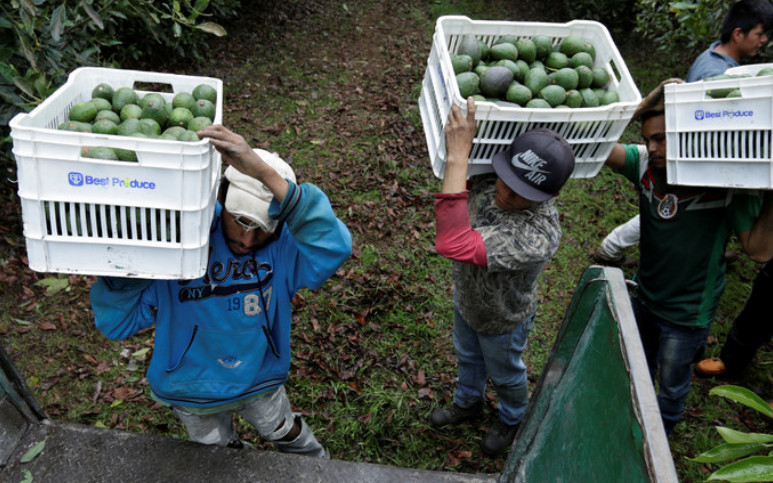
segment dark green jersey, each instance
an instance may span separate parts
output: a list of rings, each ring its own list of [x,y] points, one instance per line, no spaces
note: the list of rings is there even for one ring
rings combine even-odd
[[[666,170],[649,167],[646,146],[626,145],[626,161],[621,173],[638,186],[640,193],[640,219],[641,223],[640,264],[637,280],[639,284],[638,295],[654,315],[674,324],[693,327],[705,327],[711,322],[725,285],[726,263],[724,259],[725,248],[732,232],[741,233],[751,229],[759,213],[762,199],[753,194],[720,188],[677,186],[666,184]]]

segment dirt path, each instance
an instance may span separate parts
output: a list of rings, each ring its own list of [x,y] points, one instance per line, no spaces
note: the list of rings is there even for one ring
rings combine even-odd
[[[431,203],[430,192],[417,192],[416,187],[431,187],[435,180],[430,169],[424,136],[419,124],[417,98],[432,43],[431,2],[368,0],[341,3],[319,0],[311,2],[292,2],[271,6],[264,5],[247,15],[235,32],[215,44],[212,63],[199,66],[200,73],[223,78],[227,93],[225,122],[251,138],[254,145],[269,149],[275,144],[276,136],[289,130],[296,136],[292,143],[297,149],[282,154],[291,160],[299,158],[310,163],[299,166],[300,174],[326,189],[342,189],[349,195],[336,199],[337,203],[348,207],[349,219],[345,220],[366,241],[376,243],[399,236],[415,237],[411,231],[431,229],[432,220],[424,212]],[[522,3],[516,7],[512,2],[498,1],[503,18],[514,19],[528,11],[529,20],[545,20],[546,16]],[[381,195],[362,201],[362,193],[377,192]],[[373,200],[386,200],[386,205],[374,210]],[[414,220],[416,227],[400,226],[406,220]]]

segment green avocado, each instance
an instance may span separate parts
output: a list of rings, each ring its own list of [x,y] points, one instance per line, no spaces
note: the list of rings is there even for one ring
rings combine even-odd
[[[479,86],[479,79],[478,75],[473,72],[465,72],[456,76],[457,83],[461,97],[464,99],[477,93]]]
[[[528,64],[535,61],[537,57],[537,50],[534,42],[530,39],[523,38],[516,41],[515,46],[517,50],[518,54],[518,58],[522,60]]]
[[[559,85],[549,85],[540,90],[539,97],[543,99],[549,103],[552,108],[560,104],[564,103],[566,96],[566,90]]]
[[[534,96],[538,96],[539,92],[549,83],[548,75],[542,68],[532,68],[526,75],[524,81],[524,85],[529,88]]]
[[[137,104],[139,100],[138,96],[135,91],[131,88],[127,87],[121,87],[115,91],[112,100],[112,104],[113,110],[120,113],[124,106],[128,104]]]
[[[519,83],[513,82],[509,87],[506,94],[506,100],[517,104],[523,106],[525,106],[533,97],[531,90],[527,87]]]
[[[579,75],[575,69],[568,67],[566,67],[549,74],[549,84],[558,85],[567,90],[577,89],[579,82]]]
[[[90,101],[86,101],[73,105],[69,113],[69,120],[79,122],[85,122],[89,123],[93,121],[97,113],[97,108],[94,102]]]
[[[463,55],[451,54],[451,62],[453,70],[455,75],[465,72],[470,72],[473,68],[473,61],[471,57],[467,55]]]
[[[471,58],[473,66],[477,65],[480,61],[482,57],[482,53],[480,45],[477,38],[473,35],[468,34],[463,37],[459,45],[457,52],[458,55],[466,55]]]
[[[500,60],[505,59],[510,60],[514,62],[518,59],[518,50],[514,44],[505,42],[494,45],[490,48],[489,57],[493,60]]]

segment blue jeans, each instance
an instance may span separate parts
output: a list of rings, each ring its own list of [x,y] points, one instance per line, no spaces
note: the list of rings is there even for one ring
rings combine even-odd
[[[638,298],[632,298],[632,304],[650,374],[653,382],[657,380],[658,394],[657,399],[666,434],[670,434],[674,427],[680,420],[689,391],[692,372],[691,364],[702,356],[711,327],[695,329],[674,325],[664,321],[653,315],[649,311]],[[655,378],[659,369],[659,379]]]
[[[457,388],[454,395],[454,402],[459,406],[465,408],[483,400],[489,375],[499,397],[499,419],[506,424],[513,425],[520,423],[524,416],[528,400],[528,384],[526,367],[522,359],[522,355],[526,347],[528,335],[533,326],[534,314],[512,331],[501,335],[491,335],[481,334],[470,328],[455,307],[454,317],[453,342],[457,358],[458,370]]]

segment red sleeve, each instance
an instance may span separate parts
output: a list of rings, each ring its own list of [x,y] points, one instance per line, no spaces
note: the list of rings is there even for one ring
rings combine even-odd
[[[487,266],[487,261],[485,245],[479,232],[471,228],[467,207],[467,192],[449,194],[445,193],[436,193],[435,198],[436,232],[436,249],[439,254],[453,260],[480,266]]]

